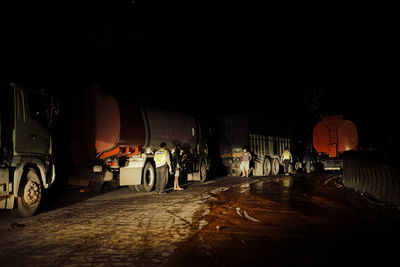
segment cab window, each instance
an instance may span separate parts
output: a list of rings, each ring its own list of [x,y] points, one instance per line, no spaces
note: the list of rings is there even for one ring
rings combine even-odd
[[[43,125],[44,126],[48,126],[48,117],[46,105],[46,101],[45,96],[30,91],[29,96],[29,108],[30,118],[35,121]]]
[[[24,106],[23,93],[21,91],[17,91],[16,94],[16,105],[17,109],[16,112],[17,117],[17,121],[21,121],[24,122],[25,120]]]

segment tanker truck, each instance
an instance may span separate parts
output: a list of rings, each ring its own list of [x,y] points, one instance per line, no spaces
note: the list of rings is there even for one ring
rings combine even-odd
[[[55,109],[54,100],[52,96],[45,95],[42,91],[36,90],[13,83],[7,83],[2,86],[0,98],[0,209],[12,209],[17,207],[19,214],[24,217],[31,216],[35,214],[38,209],[41,202],[44,190],[50,187],[55,181],[55,168],[53,163],[52,148],[52,140],[50,132],[50,127]]]
[[[334,116],[326,116],[322,118],[322,121],[316,124],[313,130],[313,146],[319,155],[318,162],[323,165],[323,170],[342,170],[343,166],[343,162],[341,155],[343,152],[357,149],[358,137],[357,129],[354,123],[349,120],[345,120],[343,115],[336,115]]]
[[[131,190],[141,192],[148,192],[152,190],[157,179],[155,170],[154,153],[160,146],[160,142],[165,142],[168,148],[172,149],[179,144],[184,152],[181,173],[190,181],[205,181],[210,164],[208,157],[208,149],[207,142],[208,128],[194,117],[169,109],[163,108],[135,99],[124,97],[115,97],[110,94],[101,92],[97,86],[91,86],[77,100],[72,103],[71,112],[71,161],[74,171],[69,180],[71,184],[90,186],[98,189],[106,184],[111,184],[115,186],[128,186]]]

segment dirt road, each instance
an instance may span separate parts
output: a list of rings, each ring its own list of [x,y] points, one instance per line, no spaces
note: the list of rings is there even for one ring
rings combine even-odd
[[[172,191],[165,195],[155,195],[151,193],[133,193],[124,187],[114,191],[56,205],[31,218],[17,218],[14,213],[0,212],[0,266],[155,266],[159,265],[174,266],[201,266],[210,265],[219,266],[262,265],[266,263],[273,266],[282,264],[299,265],[319,264],[328,265],[347,263],[356,264],[379,260],[384,263],[388,259],[392,260],[399,235],[398,227],[399,217],[384,209],[372,209],[351,198],[343,188],[338,189],[334,185],[336,179],[325,175],[309,176],[289,176],[244,178],[236,177],[222,177],[203,183],[186,184],[184,191]],[[78,197],[80,192],[68,195]]]

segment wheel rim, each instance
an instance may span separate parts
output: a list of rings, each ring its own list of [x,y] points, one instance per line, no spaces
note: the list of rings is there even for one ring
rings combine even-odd
[[[201,177],[203,180],[206,176],[207,172],[206,167],[204,163],[202,163],[201,168]]]
[[[267,159],[266,158],[264,165],[264,169],[265,175],[270,175],[271,171],[271,162]]]
[[[201,161],[200,169],[199,173],[200,177],[200,181],[203,182],[205,181],[207,173],[207,169],[205,164],[204,161]]]
[[[148,169],[147,169],[145,174],[144,181],[147,185],[151,186],[154,182],[154,173],[152,169],[150,168]]]
[[[296,162],[295,165],[295,169],[294,167],[295,171],[296,173],[299,169],[299,164],[300,166],[299,162]]]
[[[272,163],[273,167],[272,165],[273,171],[274,174],[278,174],[279,170],[279,164],[277,160],[273,160],[273,165]]]
[[[38,182],[31,178],[28,178],[28,180],[24,188],[23,202],[27,207],[31,207],[39,203],[40,202],[41,192],[40,184]]]

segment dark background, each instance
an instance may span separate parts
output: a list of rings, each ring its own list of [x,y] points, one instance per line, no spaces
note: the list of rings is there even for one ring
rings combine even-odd
[[[257,5],[240,2],[221,3],[190,1],[56,1],[24,2],[20,1],[4,2],[2,10],[2,81],[10,80],[46,89],[64,99],[68,99],[69,90],[80,90],[89,84],[99,84],[102,90],[118,95],[137,96],[170,105],[180,110],[212,118],[217,114],[235,112],[262,114],[268,119],[287,120],[303,133],[311,134],[313,126],[324,115],[342,114],[358,126],[361,146],[399,147],[399,119],[397,91],[399,87],[396,75],[397,54],[393,52],[397,42],[392,27],[396,23],[390,7],[364,6],[287,6]]]

